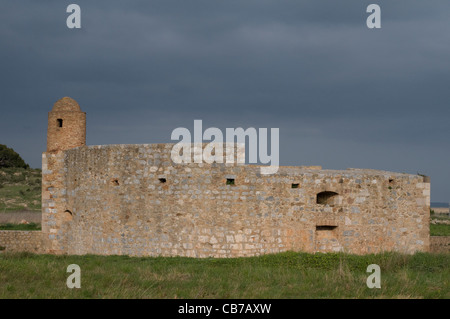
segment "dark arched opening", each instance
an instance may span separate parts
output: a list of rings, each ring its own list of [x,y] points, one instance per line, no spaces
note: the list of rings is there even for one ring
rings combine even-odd
[[[335,202],[336,196],[340,195],[339,194],[335,192],[329,191],[324,191],[317,194],[316,201],[317,204],[326,205],[333,205]]]

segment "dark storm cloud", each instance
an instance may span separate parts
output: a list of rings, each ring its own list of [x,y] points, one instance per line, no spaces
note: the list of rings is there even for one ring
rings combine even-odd
[[[26,1],[2,3],[0,7],[0,77],[1,93],[0,142],[13,147],[33,166],[40,166],[40,153],[45,150],[46,116],[55,101],[65,95],[75,98],[88,114],[88,144],[169,142],[172,129],[181,126],[191,128],[195,119],[204,119],[204,127],[280,127],[282,165],[320,164],[329,168],[366,167],[431,175],[433,183],[432,199],[448,202],[450,170],[447,164],[450,154],[449,137],[450,63],[449,19],[450,1],[369,1],[205,0],[155,0],[151,1],[74,1],[82,8],[82,29],[70,30],[65,27],[67,1]],[[367,4],[376,2],[382,7],[382,30],[369,30],[365,25]]]

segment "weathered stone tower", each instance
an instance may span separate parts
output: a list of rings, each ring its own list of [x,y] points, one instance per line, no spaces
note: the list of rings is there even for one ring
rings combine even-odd
[[[76,101],[68,97],[64,97],[56,102],[48,116],[47,147],[47,152],[52,152],[64,150],[86,145],[86,113],[81,111],[80,107]]]
[[[42,217],[43,215],[42,223],[43,243],[47,253],[62,253],[66,248],[67,242],[68,222],[73,218],[73,213],[67,208],[66,179],[64,157],[64,151],[86,145],[86,113],[81,111],[80,107],[76,101],[68,97],[64,97],[56,102],[48,115],[47,148],[47,152],[43,153],[42,160]]]

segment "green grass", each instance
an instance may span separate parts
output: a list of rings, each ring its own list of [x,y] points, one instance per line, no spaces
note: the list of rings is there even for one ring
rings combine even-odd
[[[0,298],[450,298],[449,275],[450,254],[440,254],[418,253],[414,255],[405,255],[393,253],[360,256],[341,254],[313,254],[288,252],[279,254],[258,257],[226,259],[199,259],[176,257],[162,257],[92,256],[62,256],[0,253]],[[370,289],[366,286],[367,266],[373,263],[381,266],[381,289]],[[70,289],[66,287],[66,280],[69,275],[66,271],[69,264],[78,264],[81,268],[81,289]]]
[[[41,169],[2,168],[0,171],[0,213],[5,212],[21,210],[41,210]]]
[[[430,223],[430,236],[450,236],[450,224],[434,224]],[[433,213],[432,209],[431,212],[431,219],[439,222],[448,221],[450,220],[448,214],[439,214]]]
[[[430,224],[430,236],[450,236],[450,225],[444,224]]]
[[[0,230],[14,230],[37,231],[41,230],[41,224],[35,223],[23,224],[19,224],[8,223],[4,224],[0,224]]]

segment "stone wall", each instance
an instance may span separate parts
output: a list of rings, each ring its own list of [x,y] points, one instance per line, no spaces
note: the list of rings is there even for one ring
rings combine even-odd
[[[429,250],[429,217],[430,185],[420,176],[381,171],[352,169],[340,171],[295,167],[281,167],[275,175],[261,175],[259,166],[223,164],[174,164],[169,157],[173,144],[154,144],[150,145],[117,145],[81,147],[57,153],[43,153],[43,231],[48,252],[76,254],[121,254],[143,256],[237,257],[274,253],[290,250],[313,252],[342,251],[359,254],[392,251],[410,253]]]
[[[64,162],[65,152],[43,153],[42,160],[42,223],[43,243],[46,248],[46,252],[56,254],[63,253],[68,249],[65,245],[66,231],[60,228],[65,226],[64,220],[67,197],[66,190],[66,172],[64,169]]]
[[[430,239],[430,251],[436,253],[450,253],[450,236],[431,236]]]
[[[0,230],[0,252],[26,252],[39,253],[43,252],[42,237],[42,233],[39,231],[20,231]]]

